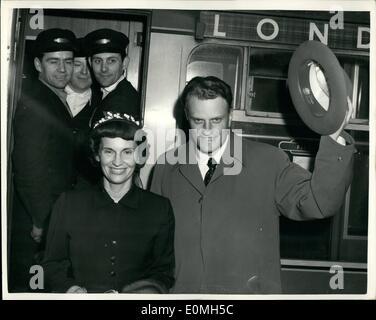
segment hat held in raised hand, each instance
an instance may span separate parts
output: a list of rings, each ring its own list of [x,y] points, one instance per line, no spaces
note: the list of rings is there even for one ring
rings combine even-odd
[[[345,117],[347,108],[347,97],[351,97],[352,93],[352,87],[350,79],[339,63],[333,52],[325,45],[320,42],[312,40],[308,40],[300,45],[293,54],[289,64],[288,75],[288,85],[291,97],[297,112],[305,124],[312,130],[321,135],[328,135],[337,131],[340,127]]]

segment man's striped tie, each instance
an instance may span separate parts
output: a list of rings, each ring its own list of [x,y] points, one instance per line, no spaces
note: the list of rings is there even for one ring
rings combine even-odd
[[[213,158],[209,158],[207,165],[209,168],[205,175],[204,182],[206,186],[208,185],[214,173],[215,169],[217,165],[217,164]]]

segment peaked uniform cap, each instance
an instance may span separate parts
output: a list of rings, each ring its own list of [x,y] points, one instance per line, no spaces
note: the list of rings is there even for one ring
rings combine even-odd
[[[129,43],[128,37],[122,33],[111,29],[100,29],[92,32],[86,35],[85,39],[89,55],[91,56],[98,53],[103,53],[107,52],[125,54],[125,51]]]
[[[37,56],[47,52],[67,51],[71,51],[76,52],[77,50],[77,40],[75,35],[72,31],[64,29],[55,28],[49,29],[43,31],[39,33],[34,44],[34,55]]]

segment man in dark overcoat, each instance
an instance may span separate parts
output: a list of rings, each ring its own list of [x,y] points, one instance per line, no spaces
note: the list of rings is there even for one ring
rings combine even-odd
[[[72,31],[60,29],[49,29],[43,31],[38,35],[34,45],[34,65],[38,73],[38,79],[26,79],[22,84],[22,92],[16,109],[14,121],[13,174],[15,191],[14,196],[13,213],[11,217],[11,224],[9,278],[9,290],[13,292],[22,292],[35,288],[30,288],[30,266],[38,262],[38,254],[43,248],[44,239],[51,209],[58,196],[64,191],[72,187],[75,182],[74,155],[74,132],[71,113],[66,101],[65,87],[71,79],[76,38]]]
[[[175,216],[175,250],[176,264],[174,293],[198,293],[277,294],[281,292],[279,228],[279,215],[296,220],[320,219],[336,214],[340,209],[352,176],[352,166],[355,149],[352,137],[342,130],[350,118],[344,119],[341,127],[330,136],[322,136],[315,162],[315,168],[312,174],[290,160],[283,151],[270,145],[245,139],[230,132],[232,97],[231,88],[223,81],[215,77],[196,77],[189,82],[182,95],[186,116],[191,128],[189,142],[169,151],[158,159],[154,172],[151,190],[170,199]]]
[[[67,95],[67,103],[72,113],[76,144],[76,156],[75,161],[78,174],[78,178],[77,187],[85,187],[92,183],[96,183],[101,175],[99,171],[90,160],[90,151],[88,139],[90,130],[90,121],[96,106],[101,99],[101,94],[97,85],[93,84],[91,72],[87,61],[88,51],[87,44],[84,38],[79,38],[77,41],[77,49],[75,53],[73,70],[71,79],[65,88]]]

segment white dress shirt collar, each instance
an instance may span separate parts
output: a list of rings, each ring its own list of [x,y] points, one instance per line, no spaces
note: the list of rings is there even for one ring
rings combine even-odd
[[[92,93],[91,88],[89,88],[85,91],[81,93],[74,91],[68,84],[64,89],[67,94],[66,100],[71,112],[73,117],[77,115],[87,104],[90,101]]]
[[[204,180],[205,175],[208,170],[209,169],[207,165],[209,158],[213,158],[218,165],[227,146],[229,138],[229,136],[228,135],[225,141],[220,148],[210,155],[202,152],[198,149],[196,147],[196,157],[201,175]]]
[[[107,87],[101,88],[101,90],[103,94],[102,99],[104,99],[110,92],[114,91],[120,82],[124,79],[125,79],[125,73],[123,73],[119,79],[113,84]]]

